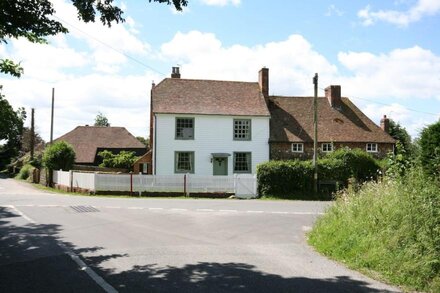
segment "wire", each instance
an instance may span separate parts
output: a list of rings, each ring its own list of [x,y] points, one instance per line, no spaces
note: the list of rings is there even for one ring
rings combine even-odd
[[[116,52],[139,64],[161,75],[165,76],[167,75],[150,66],[127,54],[122,51],[117,49],[110,45],[102,41],[90,34],[86,32],[66,21],[62,19],[55,15],[53,15],[53,17],[73,28],[92,39],[111,49]]]
[[[367,101],[370,102],[386,106],[390,106],[392,107],[395,105],[380,102],[368,99],[352,96],[350,98]],[[409,108],[405,106],[401,106],[404,108],[409,111],[423,114],[435,116],[439,116],[439,114],[436,114],[428,112],[422,111],[415,109]],[[320,89],[324,91],[326,90],[322,88],[318,88]]]

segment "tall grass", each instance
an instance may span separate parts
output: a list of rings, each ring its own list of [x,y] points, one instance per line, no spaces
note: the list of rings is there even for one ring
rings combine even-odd
[[[440,292],[440,187],[438,183],[428,178],[418,169],[411,169],[400,179],[385,179],[381,182],[371,182],[362,186],[359,191],[348,190],[340,194],[335,203],[324,216],[319,219],[309,235],[309,243],[322,253],[345,263],[350,267],[375,275],[379,274],[384,280],[411,290],[420,290],[428,292]]]

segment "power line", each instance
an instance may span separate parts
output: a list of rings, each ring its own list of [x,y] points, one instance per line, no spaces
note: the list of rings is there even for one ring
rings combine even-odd
[[[367,101],[373,103],[381,105],[393,107],[394,105],[386,103],[384,103],[369,99],[359,97],[351,96],[350,98]],[[418,110],[417,109],[409,108],[405,106],[401,106],[404,108],[409,111],[423,114],[435,116],[439,116],[439,114],[432,113]],[[322,88],[321,88],[320,89],[324,91],[326,90]]]
[[[66,21],[62,19],[55,15],[53,15],[53,17],[73,28],[90,38],[98,42],[107,47],[120,54],[137,63],[161,75],[165,76],[167,75],[154,68],[148,65],[129,55],[120,50],[119,50],[108,44],[103,41],[102,41],[90,34],[86,32]]]

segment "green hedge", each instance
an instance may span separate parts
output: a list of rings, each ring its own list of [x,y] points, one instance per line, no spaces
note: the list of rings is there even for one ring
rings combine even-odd
[[[290,161],[271,161],[258,165],[257,170],[259,189],[260,196],[272,196],[282,198],[304,198],[327,199],[330,197],[329,190],[321,189],[319,194],[313,194],[313,168],[312,161],[288,160]],[[370,155],[364,151],[359,149],[350,150],[348,149],[340,149],[318,160],[318,175],[320,182],[327,181],[337,181],[341,187],[346,187],[350,178],[354,178],[357,182],[361,182],[377,178],[378,172],[380,169],[379,163]]]

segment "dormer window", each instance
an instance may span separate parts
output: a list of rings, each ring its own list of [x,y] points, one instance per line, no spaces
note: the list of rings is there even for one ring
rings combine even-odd
[[[193,140],[194,138],[194,118],[176,118],[176,129],[175,138],[181,140]]]

